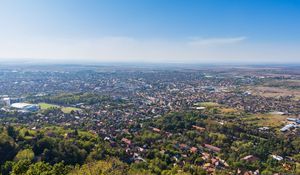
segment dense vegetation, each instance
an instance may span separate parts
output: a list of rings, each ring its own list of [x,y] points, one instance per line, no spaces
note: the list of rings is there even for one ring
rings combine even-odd
[[[57,127],[44,127],[40,129],[28,129],[20,125],[15,126],[3,125],[0,129],[0,154],[1,174],[26,175],[36,175],[41,174],[45,175],[82,174],[94,175],[101,174],[206,174],[202,167],[210,161],[203,159],[202,154],[209,153],[211,157],[226,161],[230,166],[219,166],[214,173],[219,174],[237,173],[236,169],[245,170],[261,170],[260,174],[271,174],[277,172],[292,174],[300,173],[299,163],[294,163],[300,161],[300,137],[288,137],[270,132],[258,132],[254,126],[237,123],[228,122],[221,124],[217,122],[218,116],[218,111],[210,110],[209,113],[196,113],[192,112],[178,113],[172,113],[160,118],[145,121],[141,124],[133,124],[127,127],[129,131],[119,135],[112,141],[107,141],[97,134],[87,131]],[[138,152],[133,148],[140,148],[144,150],[138,153],[144,158],[139,161],[132,159],[132,152]],[[290,156],[290,160],[277,161],[269,155]],[[207,149],[203,144],[210,144],[220,148],[221,152],[215,152]],[[126,146],[120,139],[129,138],[135,147]],[[254,161],[246,161],[241,158],[251,154],[258,158]],[[190,151],[191,146],[199,149],[194,152]],[[197,130],[193,126],[202,127],[203,131]],[[156,132],[153,128],[159,128]],[[132,148],[129,154],[128,148]],[[213,113],[215,118],[212,120]]]

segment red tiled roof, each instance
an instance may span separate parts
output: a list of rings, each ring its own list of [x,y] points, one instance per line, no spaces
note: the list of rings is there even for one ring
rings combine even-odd
[[[129,145],[131,145],[131,141],[130,140],[126,138],[122,138],[122,140],[120,140]]]
[[[220,152],[221,150],[221,148],[216,147],[212,145],[206,144],[204,144],[205,147],[211,150],[216,152]]]

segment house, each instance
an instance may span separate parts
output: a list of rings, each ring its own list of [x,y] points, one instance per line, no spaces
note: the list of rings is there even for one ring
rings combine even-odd
[[[209,149],[210,150],[214,152],[220,152],[221,150],[221,148],[216,147],[212,145],[206,144],[204,144],[204,147]]]
[[[210,154],[204,152],[203,154],[202,152],[202,157],[200,157],[204,160],[208,160],[210,158]]]
[[[200,106],[202,107],[196,107],[197,110],[204,110],[206,108],[204,107]]]
[[[122,138],[122,140],[121,141],[128,145],[131,145],[131,140],[130,140],[126,138]]]
[[[279,161],[283,160],[283,157],[276,155],[271,155],[272,158],[278,160]]]
[[[153,131],[159,133],[161,132],[161,130],[157,128],[152,128]]]
[[[189,146],[186,144],[183,143],[179,145],[179,146],[181,150],[185,150],[189,149]]]
[[[205,128],[194,125],[192,125],[193,128],[201,132],[205,131]]]
[[[260,131],[266,131],[270,129],[269,127],[266,126],[258,128]]]
[[[295,127],[295,124],[291,123],[293,124],[288,124],[284,126],[284,127],[280,129],[281,132],[285,132]]]
[[[105,141],[110,141],[110,138],[109,137],[105,137],[104,140]]]
[[[243,160],[249,162],[254,162],[260,159],[258,159],[258,158],[252,155],[249,155],[244,157],[240,160]]]
[[[191,147],[190,150],[191,153],[195,153],[199,150],[195,147]]]
[[[291,121],[296,122],[298,120],[295,118],[287,118],[288,121]]]

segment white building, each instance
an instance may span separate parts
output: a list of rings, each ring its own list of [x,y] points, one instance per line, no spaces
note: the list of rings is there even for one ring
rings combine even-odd
[[[4,98],[2,98],[1,101],[5,106],[10,106],[10,98],[6,97]]]
[[[13,103],[12,105],[11,103],[11,108],[15,108],[15,109],[27,111],[34,112],[38,111],[40,109],[39,105],[35,104],[23,103]]]

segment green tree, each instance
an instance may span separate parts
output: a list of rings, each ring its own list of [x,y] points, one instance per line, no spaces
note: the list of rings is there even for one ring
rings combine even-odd
[[[9,136],[15,139],[17,137],[17,133],[14,127],[10,126],[8,126],[6,130],[7,130],[7,132],[8,136]]]
[[[15,144],[13,139],[7,135],[3,133],[1,134],[0,135],[0,164],[3,164],[5,161],[10,160],[15,156],[15,152],[16,152],[15,148]]]
[[[300,174],[300,163],[296,163],[296,167],[295,172],[296,174]]]
[[[120,175],[127,174],[127,165],[123,163],[116,159],[109,159],[111,160],[103,161],[92,162],[82,165],[80,168],[79,166],[75,167],[75,169],[70,172],[69,175]]]
[[[29,160],[21,160],[19,161],[13,165],[12,169],[12,173],[10,174],[15,175],[21,175],[26,173],[31,163]]]
[[[68,173],[71,169],[71,167],[69,166],[64,165],[64,162],[61,162],[54,164],[52,168],[52,175],[64,175],[68,174]]]
[[[1,166],[1,174],[4,175],[8,175],[12,170],[12,166],[13,168],[14,162],[12,161],[7,161],[4,163],[5,164]]]
[[[32,161],[34,158],[34,152],[30,149],[26,149],[19,151],[17,155],[16,154],[15,159],[16,161],[23,160],[27,160]]]
[[[37,163],[30,165],[29,169],[27,170],[26,175],[53,175],[52,172],[52,166],[50,164],[43,162],[37,162]]]

